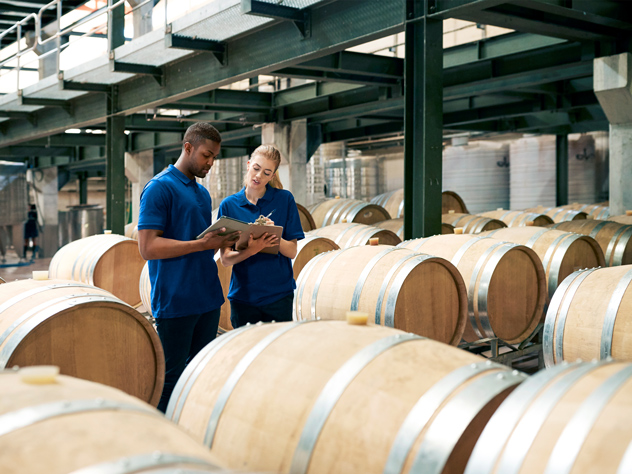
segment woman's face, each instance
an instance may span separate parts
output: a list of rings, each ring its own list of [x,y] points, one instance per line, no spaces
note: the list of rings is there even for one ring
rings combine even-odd
[[[247,165],[246,186],[253,191],[260,191],[265,189],[265,187],[272,179],[277,167],[274,161],[260,154],[253,156]]]

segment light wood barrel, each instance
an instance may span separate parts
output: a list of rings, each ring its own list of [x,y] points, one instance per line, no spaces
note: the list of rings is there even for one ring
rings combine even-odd
[[[632,225],[632,215],[624,214],[626,215],[610,216],[609,216],[607,220],[612,222],[616,222],[622,224],[628,225]]]
[[[13,366],[58,365],[62,373],[118,388],[151,404],[157,404],[162,392],[165,370],[164,355],[160,341],[153,327],[141,314],[106,291],[82,283],[63,280],[48,280],[44,281],[23,280],[0,285],[0,369]]]
[[[448,213],[442,215],[442,223],[450,224],[455,228],[463,228],[463,233],[468,234],[476,234],[482,232],[508,227],[503,221],[496,219],[467,214]]]
[[[126,237],[114,234],[102,234],[92,236],[71,242],[60,249],[52,258],[49,268],[49,278],[54,279],[63,279],[83,282],[106,290],[130,305],[138,306],[141,302],[138,284],[145,261],[140,254],[137,241]]]
[[[467,208],[463,200],[456,192],[450,191],[442,191],[442,214],[447,214],[451,210],[456,213],[460,213],[467,214],[468,212]]]
[[[549,298],[551,298],[560,283],[569,275],[579,269],[605,266],[604,254],[596,240],[588,236],[546,228],[534,227],[513,228],[501,229],[482,234],[500,240],[524,245],[534,250],[541,260],[545,271],[547,281]]]
[[[393,191],[377,196],[371,200],[372,203],[382,206],[388,211],[392,218],[400,218],[404,216],[404,188]],[[452,191],[442,191],[442,213],[446,214],[451,210],[457,213],[469,213],[462,198],[456,193]]]
[[[297,203],[296,205],[298,210],[302,228],[304,232],[307,232],[317,228],[313,218],[307,208]]]
[[[124,235],[129,238],[136,240],[138,240],[138,226],[137,222],[132,222],[132,223],[125,225],[124,231]]]
[[[555,223],[576,220],[582,220],[586,219],[588,214],[584,212],[576,210],[559,207],[548,208],[543,206],[537,206],[537,207],[526,209],[525,212],[528,212],[540,214],[544,214],[552,218]]]
[[[393,231],[373,226],[351,223],[341,223],[320,228],[309,232],[309,235],[321,236],[332,240],[341,248],[346,248],[354,246],[368,245],[371,239],[378,238],[381,245],[396,245],[400,243],[401,239]]]
[[[404,225],[403,218],[397,218],[388,220],[375,224],[375,226],[380,228],[389,230],[393,232],[402,240],[404,240]],[[454,226],[448,224],[442,223],[441,227],[442,231],[441,234],[454,234]]]
[[[340,321],[306,321],[295,323],[278,323],[247,326],[224,335],[209,344],[189,365],[175,388],[166,415],[185,428],[198,440],[205,443],[223,464],[230,468],[285,473],[315,473],[376,474],[386,472],[462,472],[475,441],[498,405],[525,376],[461,350],[396,330],[377,326],[353,326]]]
[[[345,221],[349,223],[357,223],[370,225],[391,218],[390,214],[382,207],[377,205],[358,200],[348,199],[329,199],[316,204],[310,207],[309,210],[317,227],[321,227]]]
[[[425,252],[445,258],[457,267],[468,287],[468,312],[470,324],[466,326],[463,338],[469,342],[489,337],[497,337],[509,343],[517,343],[526,339],[534,330],[542,318],[546,295],[545,277],[541,262],[535,252],[525,246],[496,241],[489,238],[467,235],[446,235],[402,242],[400,246],[420,252]]]
[[[558,230],[577,233],[587,235],[596,240],[599,244],[605,256],[605,264],[608,266],[614,266],[632,264],[632,225],[626,225],[608,221],[602,221],[589,219],[587,220],[570,221],[556,224],[550,227]]]
[[[139,284],[139,290],[141,298],[142,303],[146,311],[149,315],[153,316],[153,312],[151,306],[151,283],[149,277],[148,261],[146,262],[141,273]]]
[[[115,473],[132,472],[174,474],[189,468],[197,472],[222,472],[212,454],[194,440],[181,428],[168,421],[155,409],[139,400],[120,391],[103,385],[61,375],[50,383],[34,384],[25,382],[19,372],[7,371],[0,374],[0,434],[1,438],[0,461],[3,474],[22,474]]]
[[[393,219],[403,217],[404,213],[404,189],[403,188],[393,191],[377,196],[371,200],[371,202],[385,208]]]
[[[304,268],[299,277],[294,300],[294,320],[323,319],[344,320],[348,311],[368,312],[371,323],[400,329],[453,345],[458,344],[467,322],[467,294],[464,282],[456,268],[444,259],[430,255],[418,254],[406,249],[379,245],[352,247],[319,255]]]
[[[465,474],[543,473],[548,474],[571,473],[575,474],[602,473],[622,474],[632,472],[632,388],[632,364],[602,361],[595,363],[565,364],[543,371],[528,379],[509,395],[487,424],[472,453]]]
[[[567,205],[561,207],[574,210],[580,211],[586,213],[594,219],[601,220],[605,220],[609,217],[610,211],[608,205],[598,204],[584,204],[575,203]]]
[[[546,316],[543,340],[545,363],[550,366],[563,360],[574,361],[580,358],[585,360],[602,359],[613,357],[619,360],[632,361],[632,265],[623,265],[618,267],[582,270],[574,273],[564,280],[554,295]]]
[[[297,242],[297,256],[292,261],[294,279],[298,279],[300,273],[310,260],[322,253],[340,249],[336,243],[325,237],[310,235],[306,235],[306,239],[302,239]],[[221,308],[220,321],[219,326],[221,331],[227,331],[233,329],[230,319],[231,310],[229,301],[227,300],[232,272],[232,266],[224,267],[220,261],[218,252],[215,257],[218,268],[218,273],[222,286],[225,302]]]
[[[553,219],[547,215],[520,211],[497,210],[478,214],[478,215],[489,218],[496,219],[504,222],[507,227],[524,227],[530,225],[534,225],[539,227],[543,227],[554,223]]]

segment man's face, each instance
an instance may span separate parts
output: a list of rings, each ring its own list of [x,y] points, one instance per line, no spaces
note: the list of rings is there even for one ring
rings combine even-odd
[[[188,167],[188,171],[194,176],[200,178],[204,178],[210,171],[215,159],[220,152],[221,144],[207,139],[199,143],[199,144],[195,147],[189,143],[185,143],[185,151],[189,154]]]

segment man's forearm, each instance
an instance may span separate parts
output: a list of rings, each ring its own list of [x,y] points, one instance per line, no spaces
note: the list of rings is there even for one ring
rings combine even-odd
[[[151,239],[151,241],[146,244],[141,252],[142,257],[147,260],[164,259],[174,258],[205,250],[203,247],[201,242],[196,240],[190,241],[181,241],[158,236]]]

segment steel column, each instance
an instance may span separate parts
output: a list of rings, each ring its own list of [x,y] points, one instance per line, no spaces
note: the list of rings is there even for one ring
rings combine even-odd
[[[114,233],[123,235],[125,223],[125,170],[124,157],[126,146],[125,123],[125,116],[115,116],[118,93],[118,86],[113,86],[111,92],[107,97],[106,144],[106,227]]]
[[[568,204],[568,158],[569,160],[568,135],[556,135],[556,205],[560,206]]]
[[[88,191],[87,182],[88,172],[82,172],[78,174],[78,176],[79,204],[87,204],[88,200]]]
[[[429,20],[426,14],[432,0],[406,0],[405,51],[405,109],[404,128],[405,132],[404,197],[405,204],[404,223],[404,239],[424,237],[441,233],[442,152],[442,113],[443,89],[442,85],[443,53],[442,41],[443,29],[442,20]]]

